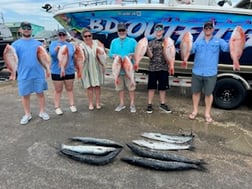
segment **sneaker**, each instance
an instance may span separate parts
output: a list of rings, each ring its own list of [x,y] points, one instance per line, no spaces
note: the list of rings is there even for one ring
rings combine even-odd
[[[172,112],[167,105],[163,104],[161,104],[160,107],[160,109],[167,113],[171,113]]]
[[[24,115],[20,121],[20,124],[23,125],[27,124],[32,118],[32,117],[31,113],[30,115]]]
[[[130,107],[130,111],[131,113],[135,113],[136,111],[135,105],[131,105]]]
[[[115,110],[116,112],[120,112],[122,110],[126,108],[126,106],[122,105],[118,105]]]
[[[43,119],[44,120],[49,120],[50,119],[49,115],[45,112],[40,112],[39,115],[39,117]]]
[[[73,105],[69,107],[71,108],[70,109],[72,113],[77,112],[77,108]]]
[[[147,107],[146,112],[150,114],[153,112],[153,109],[151,104],[150,103]]]
[[[55,112],[57,115],[62,115],[63,114],[63,110],[62,112],[61,108],[57,108],[56,107]]]

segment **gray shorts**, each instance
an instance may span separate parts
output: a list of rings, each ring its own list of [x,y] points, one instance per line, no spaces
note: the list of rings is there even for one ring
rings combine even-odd
[[[126,75],[120,75],[118,79],[119,81],[118,85],[116,85],[116,91],[120,91],[125,89],[126,86],[128,90],[129,91],[135,91],[136,87],[136,86],[131,84],[133,83],[129,80],[131,79],[128,79]]]
[[[206,95],[208,96],[212,94],[214,90],[217,78],[217,75],[211,76],[200,76],[193,74],[192,75],[192,82],[191,89],[192,93],[197,93],[202,92]]]

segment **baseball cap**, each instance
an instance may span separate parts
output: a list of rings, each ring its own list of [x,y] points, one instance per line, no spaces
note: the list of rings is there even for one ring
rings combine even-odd
[[[30,23],[28,22],[21,22],[20,27],[23,28],[27,27],[31,29],[32,27]]]
[[[158,23],[155,25],[155,29],[158,28],[159,28],[163,29],[164,27],[162,23]]]
[[[208,21],[204,23],[203,28],[208,27],[212,27],[213,29],[214,25],[213,22],[209,21]]]
[[[58,35],[59,33],[63,33],[66,34],[66,30],[64,29],[59,29],[58,31]]]
[[[118,23],[117,30],[126,30],[126,25],[123,23]]]

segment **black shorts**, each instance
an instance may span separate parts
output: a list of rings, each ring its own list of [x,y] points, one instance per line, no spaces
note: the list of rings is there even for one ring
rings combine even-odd
[[[148,73],[148,82],[147,89],[153,89],[164,90],[169,89],[169,75],[168,71],[152,71]]]
[[[60,74],[51,74],[51,79],[55,81],[60,81],[74,79],[75,78],[75,74],[73,74],[65,75],[64,77],[60,77]]]

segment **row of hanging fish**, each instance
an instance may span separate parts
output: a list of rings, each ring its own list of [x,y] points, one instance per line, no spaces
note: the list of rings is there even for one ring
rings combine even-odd
[[[7,44],[4,50],[3,55],[4,61],[6,65],[6,66],[10,72],[10,76],[9,79],[11,80],[15,80],[16,78],[16,74],[18,63],[18,59],[15,48],[8,44]],[[79,79],[82,77],[82,71],[84,62],[86,58],[82,47],[79,43],[75,45],[74,58],[74,64],[76,69],[77,75]],[[59,66],[61,69],[61,77],[65,76],[65,69],[67,65],[69,58],[69,54],[68,50],[67,45],[62,45],[59,49],[57,56],[58,62],[59,60]],[[51,58],[49,54],[43,46],[39,46],[37,50],[37,57],[39,62],[46,70],[50,70]],[[105,65],[107,60],[106,61],[107,56],[105,51],[103,47],[98,47],[96,52],[98,61],[102,64]]]
[[[184,156],[166,152],[163,150],[186,150],[191,149],[192,145],[184,143],[192,143],[194,137],[192,134],[188,135],[170,135],[158,133],[151,133],[153,132],[148,133],[146,132],[141,134],[141,136],[152,140],[153,141],[137,140],[133,140],[132,143],[127,144],[128,148],[137,156],[128,157],[124,157],[120,159],[127,163],[138,166],[151,169],[164,171],[187,170],[194,169],[204,171],[207,169],[203,165],[207,163],[201,159],[194,159],[188,158]]]
[[[114,141],[107,139],[103,139],[91,137],[73,137],[69,139],[73,142],[79,142],[82,144],[75,145],[71,145],[61,144],[60,149],[60,153],[72,159],[85,163],[93,165],[105,165],[112,162],[116,157],[122,150],[123,149],[123,145]]]
[[[240,70],[240,65],[239,60],[243,52],[246,40],[246,36],[242,28],[243,27],[237,26],[232,33],[229,43],[231,60],[232,58],[233,62],[233,70]],[[191,33],[190,32],[186,32],[183,36],[179,48],[180,46],[180,54],[182,62],[181,66],[184,68],[187,68],[187,63],[191,53],[193,42],[193,37]],[[134,67],[129,71],[133,72],[134,70],[138,70],[140,61],[143,58],[147,51],[148,45],[148,39],[145,37],[138,41],[134,54]],[[165,39],[164,37],[163,48],[163,53],[166,60],[170,65],[174,65],[175,61],[176,49],[174,43],[174,42],[170,37],[166,37]],[[114,74],[115,80],[116,85],[118,81],[118,79],[117,81],[119,71],[117,71],[123,67],[119,65],[121,61],[122,63],[122,60],[116,57],[114,60],[112,67],[112,70]],[[173,72],[169,74],[174,75],[174,71]]]

